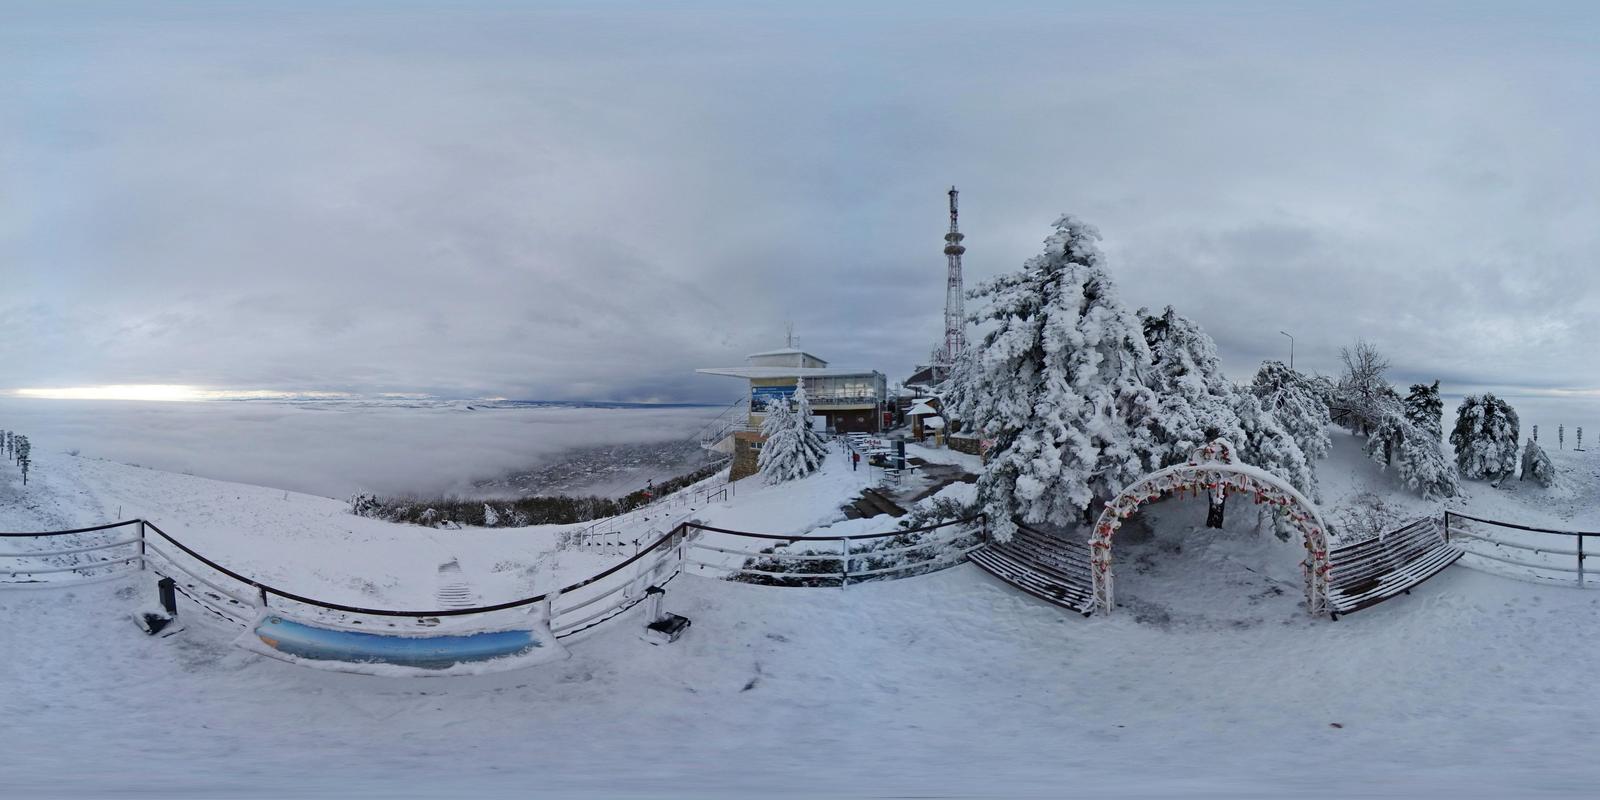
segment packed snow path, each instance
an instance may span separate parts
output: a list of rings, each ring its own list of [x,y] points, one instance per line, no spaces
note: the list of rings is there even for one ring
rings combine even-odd
[[[1143,796],[1153,792],[1220,797],[1428,793],[1467,797],[1546,792],[1588,794],[1600,777],[1590,746],[1600,724],[1600,699],[1582,689],[1600,655],[1600,637],[1589,637],[1600,595],[1540,587],[1459,569],[1436,578],[1428,591],[1334,625],[1305,617],[1292,597],[1255,606],[1255,617],[1218,624],[1195,618],[1154,626],[1127,615],[1086,620],[1017,593],[967,565],[937,574],[835,590],[777,589],[686,577],[673,584],[668,606],[695,619],[694,629],[676,645],[651,647],[627,619],[574,645],[571,661],[494,678],[395,681],[311,672],[250,654],[229,644],[237,629],[192,618],[174,639],[145,638],[127,621],[128,589],[110,583],[70,590],[0,592],[0,715],[7,790],[23,797],[134,792],[181,796],[381,793],[391,797],[554,794],[790,796],[846,794]]]

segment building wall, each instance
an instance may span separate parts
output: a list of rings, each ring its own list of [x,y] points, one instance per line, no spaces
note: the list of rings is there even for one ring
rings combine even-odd
[[[759,470],[758,460],[762,438],[760,432],[748,431],[735,432],[733,439],[733,459],[730,469],[730,480],[737,480],[756,474]]]

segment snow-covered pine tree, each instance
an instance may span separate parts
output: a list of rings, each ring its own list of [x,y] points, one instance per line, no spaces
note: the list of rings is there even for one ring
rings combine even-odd
[[[1536,442],[1530,438],[1523,449],[1521,460],[1522,472],[1521,479],[1525,481],[1531,476],[1544,488],[1550,488],[1555,484],[1557,476],[1556,469],[1548,456]]]
[[[1249,389],[1295,440],[1306,460],[1314,468],[1316,461],[1326,457],[1331,449],[1331,441],[1326,430],[1330,420],[1327,401],[1323,388],[1315,381],[1275,360],[1268,360],[1259,369]]]
[[[23,484],[26,485],[31,466],[31,444],[26,436],[17,437],[17,463],[20,468],[23,480]]]
[[[1538,440],[1538,425],[1534,424],[1532,427],[1532,441],[1537,442]]]
[[[1413,384],[1408,395],[1404,399],[1404,417],[1423,431],[1430,433],[1437,440],[1442,441],[1443,436],[1442,425],[1442,417],[1444,406],[1439,390],[1439,381],[1435,380],[1431,385],[1423,384]]]
[[[1564,450],[1564,424],[1560,424],[1558,427],[1558,449]]]
[[[500,514],[489,503],[483,503],[484,527],[495,527],[499,525],[500,521]]]
[[[1393,466],[1402,482],[1428,500],[1453,497],[1459,494],[1459,481],[1456,468],[1443,453],[1439,437],[1411,420],[1406,414],[1390,413],[1379,421],[1368,437],[1365,448],[1368,457],[1387,468]]]
[[[791,403],[780,399],[769,406],[762,428],[764,439],[758,459],[758,467],[767,483],[772,484],[802,478],[816,471],[821,465],[826,452],[826,446],[809,426],[809,407],[802,385],[797,387],[795,395],[801,406],[799,410],[791,408]]]
[[[1510,405],[1491,394],[1465,396],[1458,410],[1458,418],[1449,439],[1456,452],[1457,463],[1462,477],[1470,479],[1486,478],[1496,485],[1504,477],[1514,474],[1518,467],[1519,418]]]
[[[1578,426],[1576,430],[1576,434],[1575,449],[1581,451],[1583,442],[1583,430],[1582,426]]]
[[[1197,324],[1179,315],[1169,306],[1159,315],[1152,315],[1145,308],[1137,311],[1150,353],[1151,368],[1146,371],[1146,383],[1157,395],[1157,412],[1146,419],[1147,438],[1157,447],[1155,468],[1183,462],[1196,448],[1220,437],[1239,443],[1241,431],[1232,403],[1235,390],[1222,373],[1214,342]]]
[[[978,435],[993,442],[977,486],[996,539],[1010,540],[1016,517],[1032,523],[1074,524],[1089,519],[1095,502],[1107,500],[1151,468],[1160,448],[1143,435],[1143,422],[1154,410],[1155,396],[1141,376],[1151,357],[1137,317],[1121,303],[1096,244],[1098,231],[1072,216],[1059,218],[1042,254],[1029,259],[1019,271],[1003,275],[975,289],[971,296],[982,304],[972,321],[992,324],[968,369],[959,372],[965,385],[953,393],[961,405],[955,414]]]
[[[1254,395],[1230,383],[1221,370],[1214,341],[1196,324],[1168,307],[1158,316],[1141,309],[1139,314],[1153,363],[1146,382],[1157,395],[1157,411],[1146,422],[1147,438],[1158,446],[1159,467],[1183,462],[1196,448],[1219,437],[1235,444],[1240,460],[1278,475],[1312,498],[1317,495],[1314,470],[1300,445],[1271,410]],[[1223,526],[1226,496],[1213,496],[1206,523],[1210,528]],[[1326,405],[1310,397],[1310,405],[1320,410],[1320,419],[1327,420]],[[1328,444],[1325,433],[1319,438],[1324,451]]]
[[[797,379],[797,386],[792,398],[794,404],[795,422],[800,440],[819,466],[826,457],[828,445],[826,438],[812,427],[813,412],[809,402],[809,397],[803,379]]]

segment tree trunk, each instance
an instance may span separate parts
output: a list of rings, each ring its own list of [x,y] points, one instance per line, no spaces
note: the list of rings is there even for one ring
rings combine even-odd
[[[1222,528],[1223,524],[1226,498],[1226,493],[1221,490],[1211,492],[1206,523],[1207,528]]]

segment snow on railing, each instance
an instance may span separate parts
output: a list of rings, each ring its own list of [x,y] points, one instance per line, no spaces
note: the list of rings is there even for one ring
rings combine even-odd
[[[1600,531],[1576,531],[1542,528],[1481,518],[1446,510],[1444,517],[1445,539],[1461,546],[1467,556],[1516,568],[1511,571],[1499,566],[1487,570],[1510,577],[1575,584],[1580,587],[1593,586],[1595,581],[1586,578],[1587,538],[1600,536]],[[1547,546],[1546,542],[1560,542],[1574,546]],[[1476,564],[1481,570],[1489,565]],[[1564,538],[1551,540],[1552,536]]]
[[[639,548],[632,556],[595,575],[551,592],[489,605],[461,608],[407,610],[372,608],[325,601],[292,592],[239,573],[199,553],[149,521],[140,519],[65,531],[0,534],[7,539],[44,539],[134,527],[134,536],[39,550],[0,552],[0,559],[20,559],[25,563],[0,565],[0,587],[77,585],[147,570],[174,581],[176,591],[200,608],[225,621],[247,627],[269,610],[351,630],[400,629],[422,630],[440,625],[441,619],[471,617],[481,628],[504,620],[508,630],[518,624],[513,615],[524,615],[542,603],[548,610],[551,630],[558,639],[579,634],[622,614],[646,599],[649,587],[666,585],[690,563],[723,576],[756,575],[790,579],[829,578],[841,586],[870,577],[957,564],[975,545],[950,550],[951,544],[986,533],[986,519],[981,516],[886,533],[820,538],[762,534],[715,528],[686,519]],[[839,568],[825,572],[785,572],[745,567],[751,558],[775,563],[833,561]],[[775,546],[735,547],[738,541],[796,543],[838,550],[826,553],[760,552]],[[896,546],[875,548],[871,542],[924,534],[936,534]],[[77,579],[37,579],[37,575],[70,575]],[[715,544],[698,540],[706,532],[718,536]],[[893,564],[870,566],[872,560],[893,559]],[[895,557],[926,551],[927,555],[899,559]]]
[[[717,544],[708,543],[703,537],[689,537],[687,550],[701,557],[686,557],[685,563],[694,565],[702,572],[709,568],[725,577],[754,576],[757,582],[773,585],[814,585],[821,583],[843,587],[862,579],[936,565],[951,566],[961,561],[968,552],[981,546],[987,534],[987,516],[980,514],[969,518],[891,532],[832,537],[814,537],[754,533],[713,527],[692,522],[685,524],[689,530],[718,534]],[[831,562],[838,566],[826,572],[758,568],[770,565],[774,567],[797,562],[801,566]],[[872,544],[897,537],[921,538],[901,546],[881,547]],[[810,552],[799,553],[780,550],[781,545],[805,546]],[[738,548],[739,540],[779,543]],[[971,536],[978,540],[951,552],[951,546]],[[922,551],[926,554],[903,559],[894,557]],[[921,537],[939,531],[937,535]]]
[[[291,592],[244,575],[211,560],[145,519],[63,531],[0,533],[0,538],[37,540],[137,526],[135,537],[62,548],[0,552],[0,560],[19,560],[23,563],[0,563],[0,587],[49,587],[72,586],[123,576],[146,569],[174,581],[176,591],[207,612],[231,623],[246,627],[268,609],[309,617],[318,622],[357,628],[431,628],[447,617],[469,617],[492,622],[498,613],[525,613],[536,604],[549,604],[551,631],[559,638],[577,634],[621,614],[644,600],[649,586],[662,586],[677,575],[684,556],[682,544],[689,531],[682,523],[639,549],[633,556],[593,576],[544,594],[491,605],[463,608],[415,610],[378,609],[324,601]],[[111,556],[61,563],[62,558],[113,551]],[[138,549],[129,555],[118,558],[119,548]],[[38,576],[68,576],[44,579]]]
[[[591,549],[610,554],[632,554],[647,541],[649,531],[628,536],[624,529],[652,519],[653,515],[660,514],[674,508],[687,508],[691,512],[713,502],[726,501],[736,493],[737,483],[715,475],[702,482],[653,500],[649,503],[620,514],[594,521],[583,528],[562,535],[562,546],[580,549]]]
[[[41,540],[70,535],[84,535],[136,526],[134,536],[127,538],[115,538],[126,533],[106,534],[111,541],[85,542],[73,547],[17,551],[9,548],[0,554],[0,587],[47,586],[100,581],[141,569],[145,549],[144,521],[135,519],[89,527],[49,532],[0,532],[0,541]],[[63,578],[40,577],[59,575]]]

